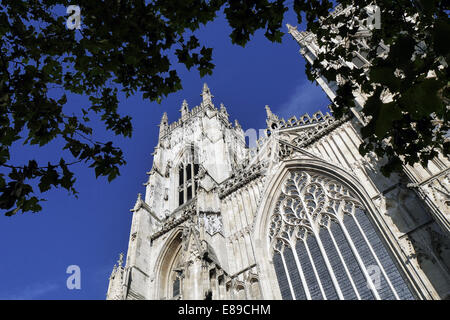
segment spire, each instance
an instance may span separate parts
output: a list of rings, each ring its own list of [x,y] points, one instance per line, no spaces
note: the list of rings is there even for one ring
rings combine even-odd
[[[208,86],[205,82],[204,84],[201,96],[202,96],[203,101],[203,105],[208,105],[208,104],[212,105],[212,99],[214,96],[212,95]]]
[[[183,119],[188,113],[189,112],[188,105],[187,101],[184,99],[182,103],[181,110],[180,108],[181,116]]]

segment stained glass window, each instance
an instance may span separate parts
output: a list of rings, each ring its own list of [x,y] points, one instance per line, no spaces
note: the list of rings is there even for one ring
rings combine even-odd
[[[370,219],[364,206],[356,195],[341,183],[321,174],[296,170],[291,172],[282,185],[282,190],[272,215],[269,231],[274,267],[280,290],[283,299],[313,300],[324,299],[359,299],[363,300],[378,299],[414,299],[412,294]]]

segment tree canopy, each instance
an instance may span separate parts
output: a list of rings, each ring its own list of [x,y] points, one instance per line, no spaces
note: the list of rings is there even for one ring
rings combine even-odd
[[[70,1],[46,0],[0,1],[0,165],[6,173],[0,175],[0,208],[8,215],[29,211],[36,212],[42,210],[38,194],[54,188],[64,188],[75,194],[75,177],[70,165],[81,163],[93,168],[96,176],[104,176],[111,180],[119,175],[119,167],[125,163],[123,152],[111,142],[96,141],[90,122],[90,115],[99,114],[107,130],[129,138],[133,131],[130,117],[118,114],[118,90],[122,90],[127,96],[142,93],[144,99],[159,102],[169,94],[182,89],[181,81],[174,67],[175,62],[183,64],[189,69],[197,69],[201,76],[213,74],[213,49],[202,46],[195,34],[201,25],[213,21],[222,10],[232,30],[230,37],[232,43],[245,46],[256,31],[263,30],[268,41],[281,42],[284,16],[291,7],[297,14],[299,23],[306,21],[308,29],[316,34],[319,46],[326,48],[306,71],[311,81],[320,75],[333,82],[339,76],[340,84],[333,106],[335,117],[343,117],[354,105],[353,92],[358,89],[368,97],[362,112],[368,120],[362,130],[364,141],[359,150],[363,153],[373,152],[389,160],[382,170],[386,174],[399,169],[402,164],[425,163],[441,149],[445,155],[449,155],[449,142],[444,139],[449,127],[449,81],[448,72],[450,27],[447,0],[376,0],[381,12],[381,29],[372,29],[364,55],[370,63],[361,70],[337,63],[340,58],[351,62],[355,52],[362,50],[353,39],[358,37],[358,29],[352,21],[352,16],[367,17],[364,8],[374,1],[334,1],[344,6],[353,5],[353,15],[329,16],[333,6],[332,1],[321,0],[208,0],[122,0],[102,1],[78,0],[76,4],[81,8],[81,30],[69,30],[66,26],[65,8],[71,5]],[[47,164],[39,163],[39,159],[31,159],[26,163],[15,163],[9,151],[15,143],[43,146],[56,139],[64,140],[64,149],[70,151],[71,159],[61,158]],[[80,109],[80,115],[69,115],[65,108],[68,92],[89,97],[90,106]],[[380,41],[391,48],[383,57],[376,53]],[[170,53],[174,53],[178,61],[169,60]],[[32,186],[35,181],[39,190]]]

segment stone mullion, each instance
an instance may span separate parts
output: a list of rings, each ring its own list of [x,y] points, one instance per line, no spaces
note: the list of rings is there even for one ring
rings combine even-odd
[[[192,198],[194,198],[196,194],[195,185],[194,168],[195,158],[193,162],[192,160],[191,169],[191,186],[192,194]],[[194,159],[194,154],[193,157]]]
[[[281,252],[280,251],[280,255],[283,265],[283,267],[285,271],[286,277],[287,278],[289,287],[291,292],[291,297],[292,295],[293,300],[297,300],[296,295],[295,297],[295,292],[294,292],[288,269],[284,258],[284,254]]]
[[[378,265],[390,288],[397,300],[401,300],[400,299],[396,291],[386,273],[383,266],[379,260],[372,247],[361,227],[353,213],[351,216],[353,219],[358,228],[358,229],[367,245],[370,251]]]
[[[324,299],[327,300],[327,298],[325,292],[321,283],[320,278],[317,272],[314,261],[311,254],[306,241],[304,241],[305,248],[309,259],[315,276],[319,286],[321,292]],[[314,236],[317,240],[317,235],[315,235]]]
[[[331,278],[335,288],[338,288],[337,293],[340,299],[344,300],[344,298],[341,291],[340,291],[338,282],[335,275],[330,262],[329,263],[328,257],[321,241],[320,237],[318,235],[318,231],[315,229],[317,228],[316,224],[308,212],[306,212],[306,216],[309,223],[313,230],[314,234],[316,237],[318,247],[325,262],[326,266]],[[297,191],[299,196],[299,200],[301,201],[303,208],[307,208],[303,198],[302,197],[302,193],[296,184]]]
[[[298,257],[297,252],[296,252],[294,243],[291,241],[289,241],[289,245],[293,254],[294,260],[296,264],[298,273],[299,273],[301,281],[302,281],[303,287],[307,300],[311,300],[311,297],[307,283],[302,269],[301,264]]]
[[[322,256],[325,262],[326,266],[331,278],[335,288],[338,288],[337,293],[339,297],[343,300],[344,298],[341,291],[340,291],[338,282],[335,275],[330,262],[329,263],[328,257],[321,241],[320,237],[317,236],[317,232],[315,230],[315,234],[318,246]],[[310,219],[309,215],[308,214],[308,219]]]
[[[334,236],[327,226],[327,228],[326,229],[328,233],[337,252],[345,271],[347,276],[348,277],[352,287],[359,301],[361,298],[351,275],[349,271],[347,266],[335,239]],[[336,291],[340,290],[340,288],[337,288]]]
[[[381,299],[375,287],[374,286],[365,266],[363,261],[360,256],[347,230],[343,221],[339,221],[339,224],[350,247],[361,269],[374,296],[377,300],[381,300]]]
[[[187,174],[186,165],[183,164],[183,196],[184,200],[183,203],[186,203],[187,201]]]

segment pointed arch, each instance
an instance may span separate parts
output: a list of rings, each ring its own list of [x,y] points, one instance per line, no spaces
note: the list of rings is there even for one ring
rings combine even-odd
[[[297,159],[283,162],[268,184],[254,225],[255,253],[261,270],[263,297],[269,299],[412,299],[412,283],[407,271],[399,264],[401,252],[392,235],[388,233],[388,229],[361,183],[349,172],[318,159]],[[347,198],[341,195],[342,204],[347,211],[352,210],[353,216],[335,218],[322,207],[331,191],[322,189],[320,183],[335,184],[336,189],[341,187]],[[376,284],[371,276],[372,266],[380,269],[383,289],[375,288]],[[330,237],[321,232],[332,227],[335,238]],[[360,277],[352,277],[353,268],[359,268]],[[350,275],[344,285],[342,281],[342,274]],[[341,261],[341,266],[336,266],[335,261]],[[320,225],[328,223],[326,227]]]
[[[183,240],[183,228],[175,228],[170,235],[162,247],[163,248],[158,257],[155,264],[155,269],[156,299],[169,299],[176,298],[175,295],[180,296],[182,295],[182,290],[183,280],[181,276],[181,271],[179,268],[182,256]]]
[[[175,200],[171,203],[176,203],[176,207],[185,203],[196,196],[196,194],[198,187],[198,181],[194,178],[198,175],[200,167],[198,150],[193,143],[187,143],[178,153],[174,159],[174,164],[172,172],[172,195]]]

